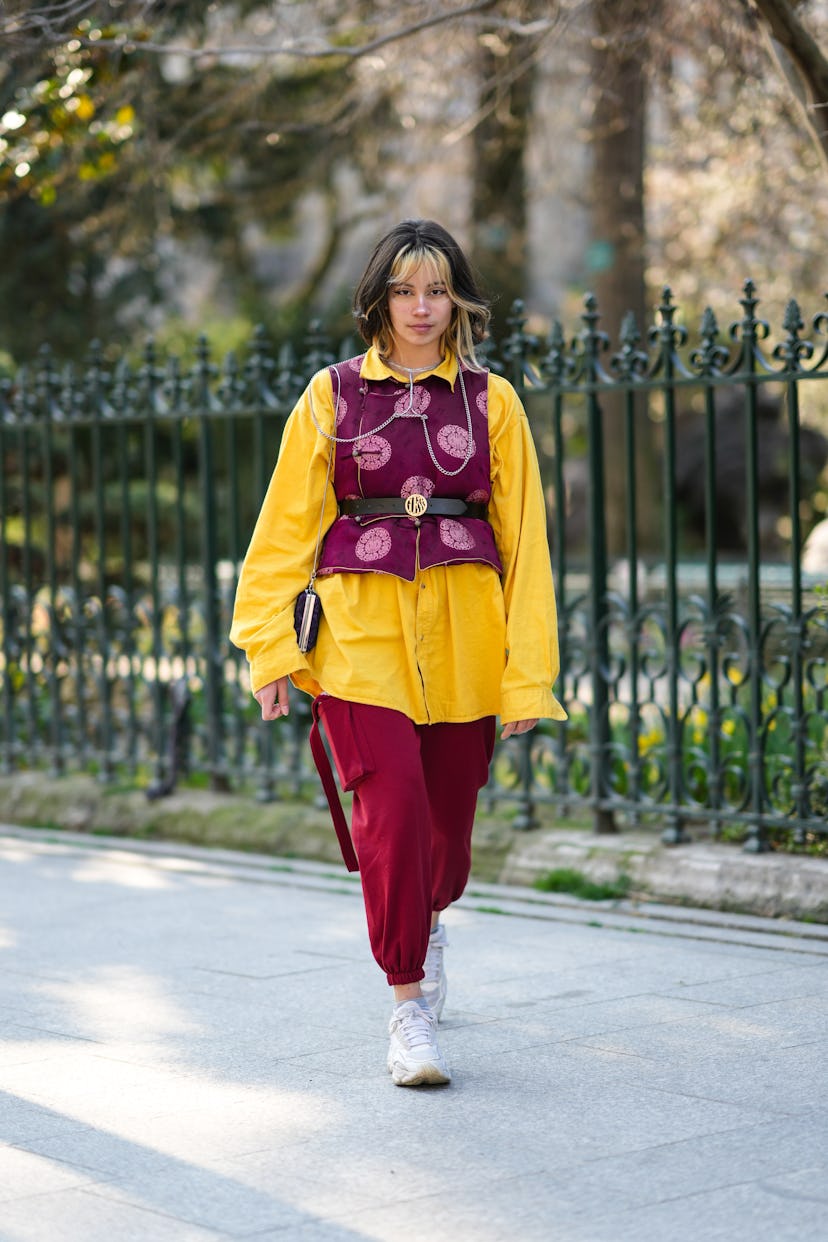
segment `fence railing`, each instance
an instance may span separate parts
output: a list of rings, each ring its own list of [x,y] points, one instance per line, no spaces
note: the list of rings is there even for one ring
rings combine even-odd
[[[614,353],[588,298],[580,331],[568,340],[558,324],[544,342],[528,334],[519,303],[492,367],[509,375],[526,402],[547,487],[552,555],[558,591],[562,666],[558,692],[571,718],[499,747],[487,796],[517,802],[516,826],[530,827],[541,802],[567,812],[587,808],[599,832],[627,823],[660,825],[666,841],[686,840],[688,824],[744,833],[748,849],[763,849],[774,832],[792,831],[797,841],[828,830],[828,619],[816,578],[803,574],[800,556],[810,505],[828,506],[823,476],[828,443],[810,424],[828,416],[828,316],[818,313],[807,330],[793,301],[773,347],[750,282],[741,300],[742,314],[723,340],[712,314],[706,311],[697,343],[690,343],[667,290],[646,342],[628,318]],[[274,357],[258,333],[243,364],[231,355],[217,366],[203,339],[191,368],[148,347],[135,365],[92,354],[82,367],[58,366],[47,348],[34,365],[0,382],[0,620],[2,631],[0,760],[5,771],[38,764],[56,773],[81,766],[106,780],[126,771],[160,796],[182,772],[219,788],[252,787],[262,800],[294,793],[313,782],[306,747],[308,705],[299,701],[289,726],[263,726],[249,692],[245,662],[227,639],[238,569],[272,468],[285,419],[310,374],[336,357],[358,351],[352,342],[334,351],[318,332],[299,356],[286,347]]]

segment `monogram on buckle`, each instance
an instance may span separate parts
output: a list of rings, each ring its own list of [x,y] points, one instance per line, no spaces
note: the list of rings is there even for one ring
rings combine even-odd
[[[417,518],[421,517],[426,513],[428,506],[428,501],[426,497],[418,493],[411,493],[405,500],[405,510],[407,515],[411,518]]]

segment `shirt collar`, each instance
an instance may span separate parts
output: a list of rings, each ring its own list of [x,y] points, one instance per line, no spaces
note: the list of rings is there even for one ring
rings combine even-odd
[[[382,380],[393,376],[407,383],[408,377],[406,372],[399,371],[383,361],[375,347],[371,346],[367,351],[363,360],[360,371],[360,377],[371,380]],[[430,374],[445,380],[453,391],[459,367],[456,356],[452,352],[447,352],[439,366],[418,376],[419,380]]]

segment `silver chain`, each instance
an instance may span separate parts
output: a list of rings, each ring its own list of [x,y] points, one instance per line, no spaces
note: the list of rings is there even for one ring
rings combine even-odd
[[[472,457],[473,449],[472,419],[463,377],[462,369],[458,364],[458,371],[467,424],[467,447],[463,462],[456,470],[446,470],[436,459],[426,425],[427,415],[414,412],[414,389],[413,376],[416,372],[409,371],[409,405],[405,410],[393,413],[390,417],[376,427],[352,437],[340,437],[327,433],[320,427],[315,414],[310,386],[307,391],[312,420],[316,429],[326,440],[338,444],[353,444],[385,429],[398,419],[414,416],[421,420],[426,446],[431,460],[438,472],[447,477],[454,477],[463,471]],[[337,392],[334,409],[334,422],[335,426],[341,397],[341,377],[336,366],[334,370],[337,377]]]
[[[463,471],[470,461],[474,449],[473,440],[471,415],[461,368],[457,368],[460,381],[462,395],[467,421],[467,447],[463,462],[456,470],[448,470],[441,466],[435,456],[428,432],[425,419],[422,424],[427,450],[432,461],[437,470],[446,477],[454,477]]]
[[[327,440],[339,444],[351,444],[364,439],[370,434],[375,434],[384,429],[400,416],[395,412],[384,422],[369,432],[363,432],[354,437],[340,437],[325,432],[319,424],[314,411],[311,389],[308,387],[308,396],[312,420],[317,431]],[[334,409],[334,425],[336,425],[337,417],[341,395],[341,379],[338,369],[333,367],[337,378],[337,394]]]

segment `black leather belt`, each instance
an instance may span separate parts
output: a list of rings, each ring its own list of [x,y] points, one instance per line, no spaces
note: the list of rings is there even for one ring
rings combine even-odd
[[[393,497],[347,499],[340,501],[340,514],[357,516],[362,515],[397,515],[417,518],[431,514],[442,516],[461,516],[486,519],[487,507],[484,503],[468,502],[459,499],[441,498],[428,499],[417,492],[405,498]]]

